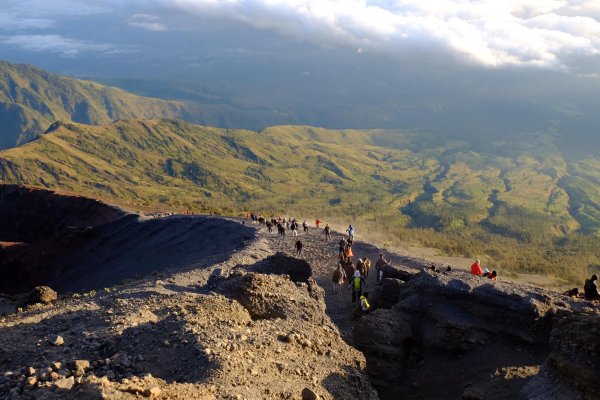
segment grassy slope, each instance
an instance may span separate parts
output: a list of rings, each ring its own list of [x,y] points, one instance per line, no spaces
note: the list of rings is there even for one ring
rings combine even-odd
[[[548,138],[542,136],[528,145],[492,144],[488,154],[474,152],[466,142],[435,143],[426,135],[395,131],[336,131],[296,126],[272,127],[261,132],[209,128],[176,121],[134,120],[96,127],[78,124],[57,124],[50,133],[29,144],[0,153],[0,181],[55,188],[105,197],[112,197],[143,204],[165,204],[186,209],[223,211],[260,210],[266,213],[292,212],[304,215],[352,218],[365,226],[375,226],[392,237],[400,236],[442,249],[449,253],[473,256],[490,255],[489,265],[509,271],[550,272],[572,280],[580,279],[586,268],[598,263],[599,256],[593,239],[600,229],[600,192],[594,184],[600,180],[600,164],[594,158],[568,163]]]
[[[73,121],[89,124],[106,124],[118,119],[143,118],[180,118],[186,116],[186,108],[182,103],[166,101],[136,96],[116,88],[108,87],[92,82],[59,76],[28,65],[14,64],[0,61],[0,132],[0,149],[12,147],[30,140],[46,130],[50,124],[58,120]]]

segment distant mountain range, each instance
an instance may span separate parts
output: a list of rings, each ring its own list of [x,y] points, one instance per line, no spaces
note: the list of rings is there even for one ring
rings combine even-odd
[[[285,113],[262,108],[231,104],[227,100],[195,97],[193,101],[170,101],[134,95],[118,88],[103,85],[95,82],[65,77],[45,71],[30,65],[16,64],[0,61],[0,150],[26,143],[46,131],[51,124],[57,121],[74,122],[93,125],[104,125],[120,119],[181,119],[205,125],[227,127],[249,127],[264,126],[265,122],[277,123],[288,118]]]

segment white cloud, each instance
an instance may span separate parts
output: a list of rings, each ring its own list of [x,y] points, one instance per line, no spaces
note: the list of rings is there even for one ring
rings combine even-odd
[[[0,43],[7,45],[16,46],[22,49],[37,52],[44,52],[55,53],[65,57],[76,57],[83,53],[98,53],[103,55],[107,55],[125,52],[126,50],[110,44],[100,44],[80,41],[53,34],[47,35],[24,35],[0,36]]]
[[[7,10],[0,10],[0,30],[10,30],[12,31],[17,30],[19,31],[35,29],[47,29],[55,26],[55,21],[47,18],[40,18],[22,17],[19,15]]]
[[[159,17],[154,15],[148,14],[134,14],[127,22],[128,26],[136,27],[151,31],[159,32],[168,30],[168,28],[165,24],[161,22]]]
[[[207,18],[217,18],[234,21],[261,29],[273,30],[300,40],[330,46],[344,46],[354,51],[361,48],[365,53],[378,52],[396,54],[407,48],[418,48],[433,52],[449,52],[475,63],[491,67],[516,66],[530,66],[558,69],[578,69],[573,60],[580,63],[600,55],[600,0],[295,0],[85,0],[0,0],[0,30],[8,29],[28,34],[27,30],[61,27],[62,18],[80,18],[119,11],[132,17],[118,19],[129,26],[157,32],[179,28],[178,21],[184,21],[187,28],[192,23],[200,24]],[[77,45],[69,45],[78,53]]]
[[[106,1],[88,0],[84,1],[78,0],[0,0],[3,4],[3,8],[12,9],[24,16],[31,16],[38,17],[42,16],[46,17],[67,16],[84,16],[101,14],[110,12],[114,9],[108,5]]]
[[[276,30],[299,39],[328,44],[342,44],[354,48],[371,49],[394,53],[407,46],[429,47],[433,49],[445,48],[483,65],[495,67],[510,65],[520,65],[550,68],[568,68],[567,61],[572,54],[595,55],[600,54],[600,22],[594,18],[599,8],[598,1],[556,0],[438,0],[434,1],[408,0],[371,1],[367,0],[153,0],[157,4],[180,10],[182,13],[233,19],[258,28]]]

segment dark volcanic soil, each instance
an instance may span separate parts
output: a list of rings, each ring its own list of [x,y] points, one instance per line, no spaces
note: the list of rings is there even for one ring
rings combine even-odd
[[[125,280],[138,279],[150,274],[166,273],[184,268],[196,268],[224,259],[254,237],[254,229],[233,222],[200,216],[192,217],[175,216],[157,219],[151,219],[129,214],[100,202],[81,197],[57,195],[51,192],[6,185],[0,187],[0,242],[19,242],[19,245],[0,246],[0,292],[11,294],[26,291],[37,285],[48,285],[60,292],[90,290],[113,286],[121,283]]]

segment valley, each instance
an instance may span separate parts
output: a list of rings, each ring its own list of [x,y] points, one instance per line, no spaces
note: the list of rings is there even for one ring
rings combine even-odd
[[[378,236],[377,242],[387,246],[401,241],[438,249],[445,255],[485,259],[484,263],[506,275],[527,274],[549,274],[566,283],[576,283],[599,264],[600,253],[594,243],[600,228],[600,191],[593,185],[600,176],[600,164],[590,155],[574,160],[562,153],[549,136],[540,135],[529,143],[493,143],[485,151],[463,141],[440,142],[425,133],[397,130],[331,130],[301,126],[283,126],[268,128],[260,132],[211,128],[173,120],[128,120],[99,127],[62,121],[55,123],[38,139],[25,145],[0,152],[0,182],[72,192],[144,206],[199,212],[213,211],[233,215],[257,210],[267,215],[288,213],[333,221],[350,219],[360,226],[363,237]]]

